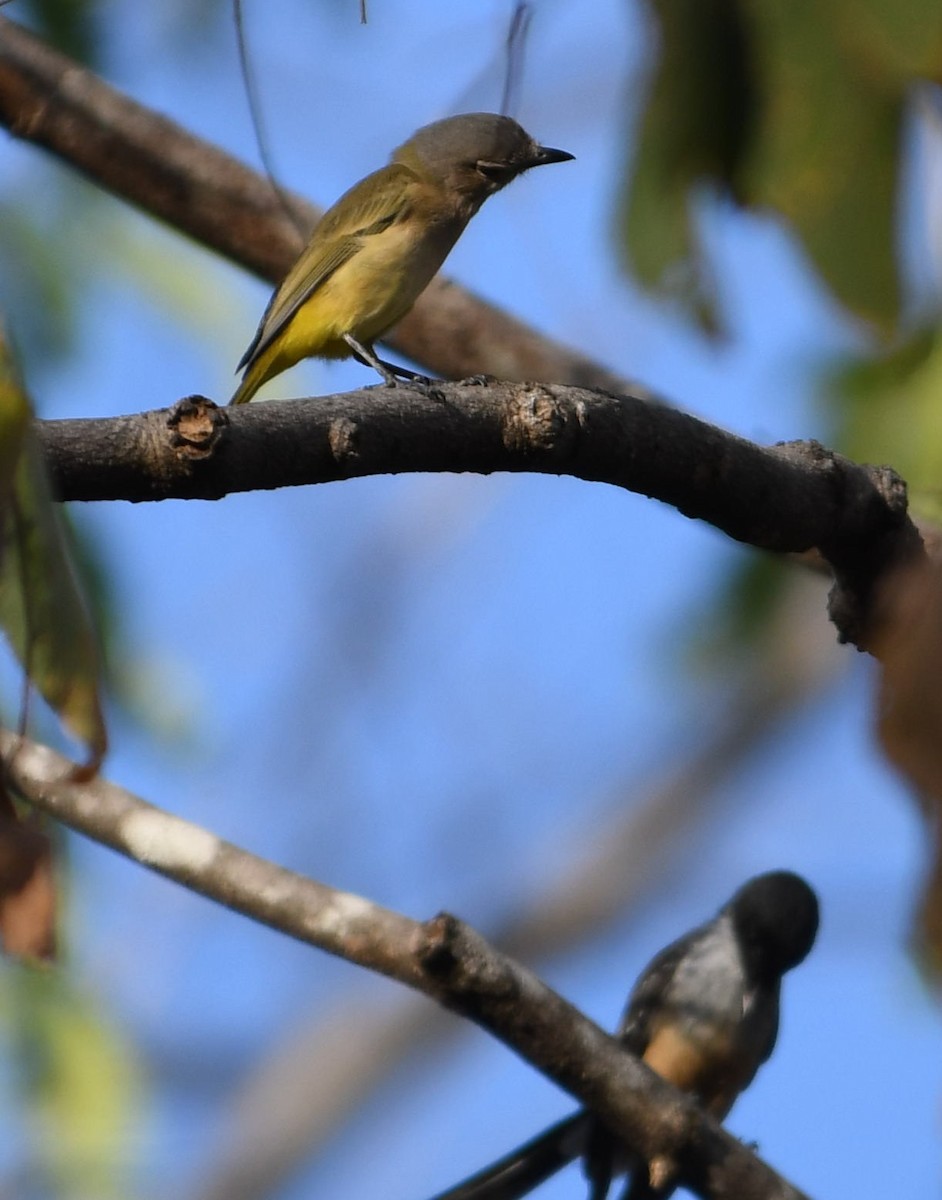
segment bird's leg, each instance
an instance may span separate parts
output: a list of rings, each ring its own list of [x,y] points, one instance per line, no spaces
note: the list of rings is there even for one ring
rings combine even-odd
[[[428,387],[431,381],[428,377],[396,364],[390,363],[378,357],[375,353],[372,346],[358,342],[350,333],[344,333],[343,339],[351,349],[355,358],[363,364],[371,367],[379,373],[387,386],[393,387],[397,386],[397,376],[424,387]]]
[[[394,388],[397,384],[396,376],[391,366],[381,361],[375,354],[371,348],[360,343],[350,333],[343,333],[343,339],[350,348],[355,358],[364,365],[370,366],[380,374],[387,386]]]
[[[377,362],[392,374],[411,382],[426,386],[433,382],[429,377],[423,374],[415,372],[408,368],[377,358]]]
[[[445,394],[437,385],[437,381],[426,376],[412,371],[397,364],[393,364],[377,358],[377,362],[383,367],[395,375],[399,375],[421,390],[428,398],[444,404],[448,404]]]

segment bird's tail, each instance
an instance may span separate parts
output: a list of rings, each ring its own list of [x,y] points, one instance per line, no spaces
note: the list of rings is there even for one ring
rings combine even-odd
[[[583,1112],[579,1112],[554,1125],[536,1137],[476,1174],[453,1187],[435,1196],[432,1200],[517,1200],[584,1153],[591,1118]]]
[[[267,377],[256,366],[249,366],[237,388],[229,402],[230,406],[249,402]]]
[[[676,1168],[671,1169],[669,1165],[665,1168],[666,1174],[660,1179],[661,1170],[658,1165],[653,1166],[640,1162],[634,1168],[624,1190],[620,1195],[619,1200],[669,1200],[676,1188]]]

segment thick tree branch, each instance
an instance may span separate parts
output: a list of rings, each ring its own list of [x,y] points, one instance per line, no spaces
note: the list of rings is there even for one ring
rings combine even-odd
[[[36,808],[158,873],[288,935],[404,983],[477,1023],[593,1110],[646,1159],[664,1153],[679,1164],[681,1182],[713,1200],[803,1200],[800,1194],[714,1122],[690,1099],[660,1079],[605,1032],[518,964],[493,949],[474,931],[447,913],[420,924],[357,896],[328,887],[252,855],[196,825],[157,808],[108,781],[75,782],[73,764],[49,748],[0,730],[0,747],[11,786]]]
[[[0,16],[0,121],[13,135],[39,145],[108,190],[273,283],[281,280],[300,250],[298,230],[284,212],[268,180],[223,151],[127,97],[14,22]],[[482,370],[510,379],[540,378],[619,390],[635,386],[581,355],[538,334],[523,323],[445,279],[438,277],[386,341],[398,351],[443,377],[460,378]],[[321,211],[298,196],[292,198],[302,227],[313,225]]]
[[[524,471],[571,475],[589,481],[604,482],[663,501],[749,545],[784,553],[819,549],[834,571],[838,585],[832,596],[832,616],[844,640],[866,645],[876,586],[897,566],[922,555],[922,540],[907,514],[905,485],[890,469],[859,465],[812,442],[761,447],[686,414],[639,398],[548,384],[442,382],[432,394],[413,387],[379,387],[307,401],[271,402],[226,410],[196,396],[171,408],[125,417],[39,422],[39,432],[57,493],[62,500],[217,498],[234,491],[324,482],[368,475],[412,471]]]

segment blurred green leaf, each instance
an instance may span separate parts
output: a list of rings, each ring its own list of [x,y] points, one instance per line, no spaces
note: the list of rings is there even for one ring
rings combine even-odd
[[[89,751],[88,771],[96,770],[108,746],[98,690],[100,665],[97,640],[72,563],[61,518],[51,498],[41,457],[28,429],[23,428],[24,414],[30,411],[6,344],[0,339],[0,436],[7,427],[15,430],[19,453],[4,452],[8,473],[0,479],[0,494],[6,498],[0,518],[2,533],[0,565],[0,622],[30,681],[74,736],[84,743]]]
[[[942,7],[934,0],[832,0],[836,20],[840,23],[841,35],[861,62],[869,61],[888,78],[904,84],[915,75],[939,82],[942,65]]]
[[[126,1041],[104,1022],[95,1004],[72,984],[64,971],[19,969],[7,973],[14,1043],[22,1083],[29,1101],[28,1116],[34,1132],[33,1143],[38,1164],[52,1184],[48,1194],[78,1200],[126,1200],[131,1193],[130,1169],[132,1157],[129,1136],[141,1093],[138,1072]]]
[[[7,506],[12,500],[15,475],[22,453],[32,414],[28,401],[18,381],[3,338],[0,333],[0,506]]]
[[[31,14],[39,32],[56,48],[90,66],[97,66],[101,63],[96,52],[99,37],[94,19],[95,13],[101,7],[92,0],[20,0],[24,10]]]
[[[14,317],[17,342],[25,362],[35,361],[47,365],[73,348],[76,315],[82,308],[75,303],[87,281],[82,260],[85,238],[78,245],[65,234],[71,223],[65,215],[85,194],[49,163],[42,161],[32,164],[26,180],[8,188],[0,198],[0,259],[4,264],[0,283],[0,307]],[[41,193],[41,201],[36,200],[35,192]]]
[[[714,290],[696,235],[692,205],[700,187],[711,181],[723,181],[732,188],[752,112],[752,87],[738,6],[730,0],[653,0],[660,30],[661,52],[643,117],[630,188],[623,208],[628,264],[645,285],[687,301],[708,329],[716,322]]]
[[[893,80],[866,54],[844,40],[841,4],[784,4],[779,0],[762,0],[749,6],[753,52],[762,93],[754,139],[744,168],[748,203],[775,209],[789,221],[826,284],[843,305],[887,334],[893,330],[899,317],[900,291],[896,259],[896,201],[906,91],[902,80]]]
[[[843,451],[857,460],[892,464],[908,483],[913,507],[932,520],[942,520],[942,331],[936,328],[919,331],[893,350],[855,360],[833,370],[829,383],[830,394],[836,403],[838,419],[837,440]]]
[[[896,250],[897,203],[905,119],[916,82],[927,79],[942,80],[942,5],[924,0],[819,0],[816,4],[771,0],[650,0],[659,36],[659,55],[642,121],[632,174],[623,206],[623,228],[630,266],[646,286],[678,295],[702,324],[718,325],[708,264],[696,235],[696,205],[709,192],[732,198],[740,205],[775,211],[789,222],[811,261],[839,303],[885,336],[897,331],[904,306]]]
[[[697,648],[721,669],[733,656],[754,654],[765,650],[794,574],[794,566],[787,558],[770,554],[753,554],[744,557],[722,582],[717,592],[709,619],[698,632]]]

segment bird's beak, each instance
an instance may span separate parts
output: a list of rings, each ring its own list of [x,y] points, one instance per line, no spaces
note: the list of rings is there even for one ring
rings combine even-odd
[[[573,160],[575,156],[572,154],[563,150],[547,147],[539,146],[528,164],[528,168],[537,166]]]

